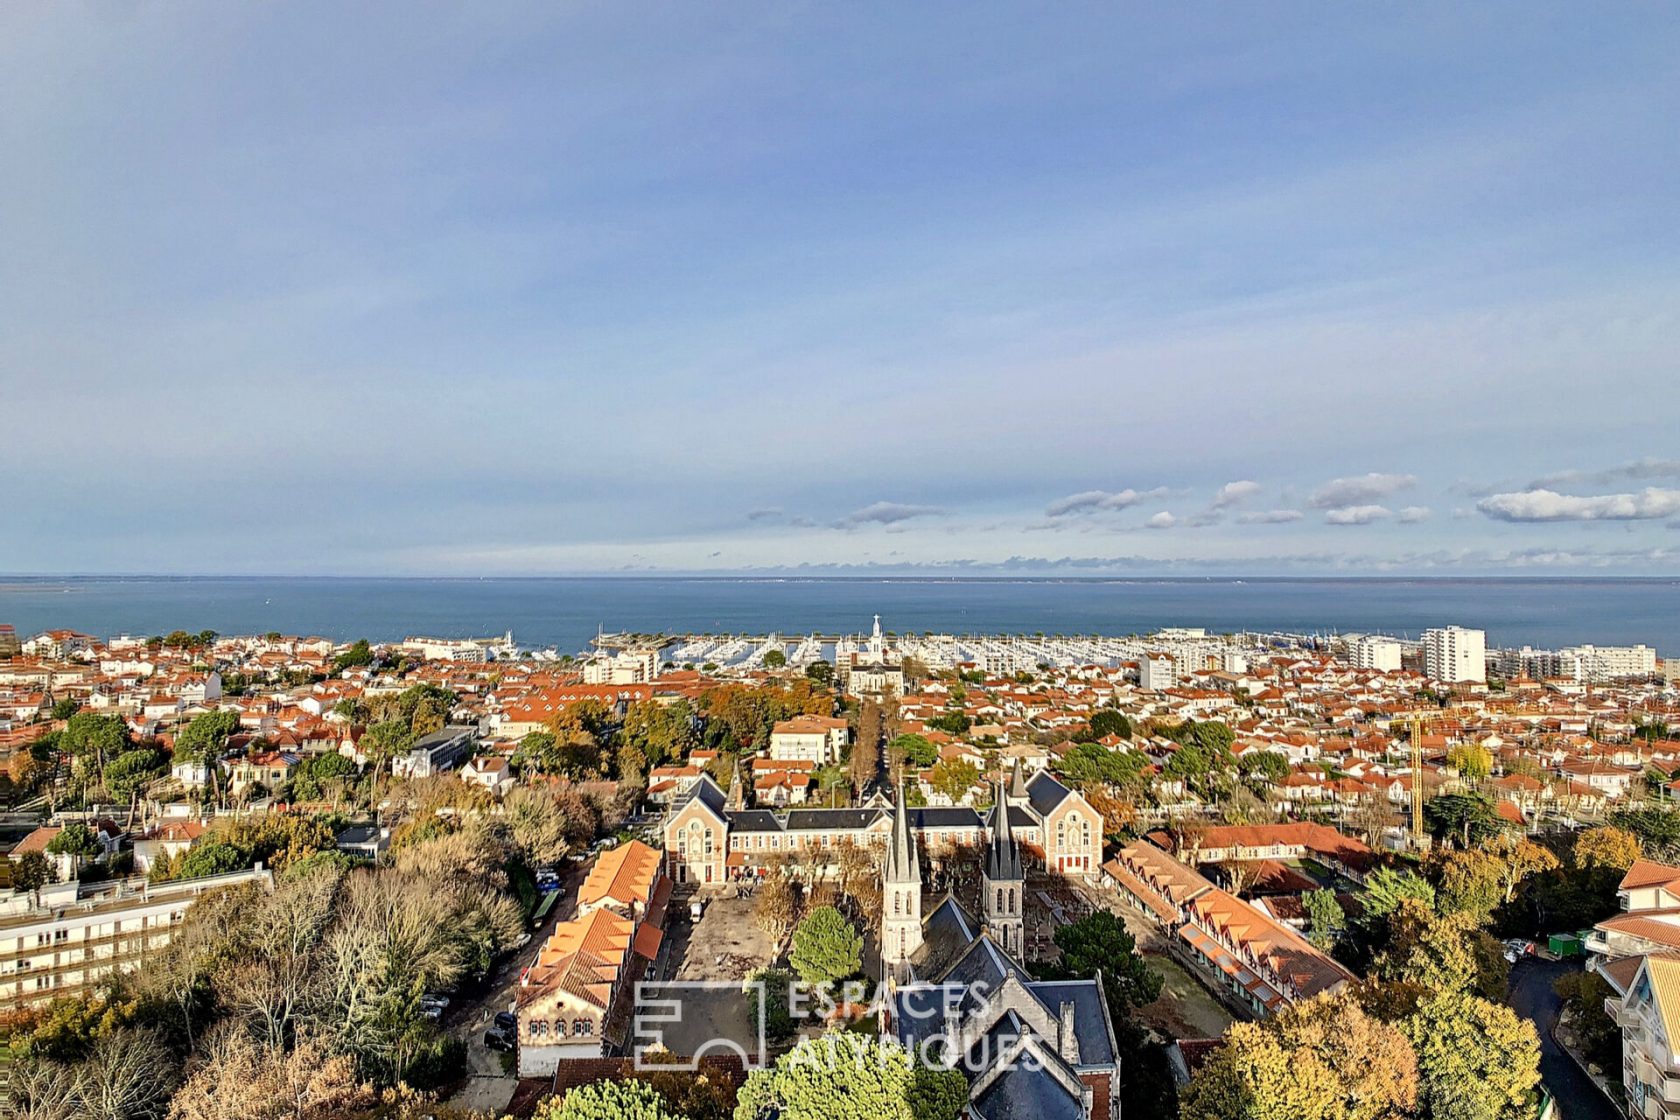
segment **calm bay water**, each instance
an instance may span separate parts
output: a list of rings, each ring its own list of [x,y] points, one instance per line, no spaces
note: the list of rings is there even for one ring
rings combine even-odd
[[[1135,633],[1167,626],[1314,633],[1375,630],[1411,635],[1433,625],[1458,624],[1485,629],[1492,645],[1647,644],[1680,655],[1680,579],[1336,579],[1318,578],[1178,579],[645,578],[419,579],[347,578],[0,577],[0,621],[14,624],[21,636],[60,626],[103,636],[209,629],[228,634],[272,632],[392,641],[413,634],[464,638],[513,631],[520,644],[581,650],[599,627],[632,631],[784,633],[866,631],[877,612],[888,630],[963,633]]]

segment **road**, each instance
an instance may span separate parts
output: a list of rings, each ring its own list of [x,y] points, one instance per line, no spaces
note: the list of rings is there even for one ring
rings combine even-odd
[[[1531,957],[1520,960],[1512,968],[1509,1001],[1517,1013],[1535,1024],[1541,1043],[1541,1072],[1544,1083],[1554,1096],[1561,1120],[1621,1120],[1620,1115],[1569,1055],[1561,1051],[1552,1034],[1562,1002],[1553,989],[1556,980],[1580,966],[1579,962],[1567,960],[1550,961]]]
[[[557,922],[575,912],[578,891],[594,860],[581,865],[568,862],[559,899],[527,945],[504,959],[484,983],[462,985],[445,1017],[444,1027],[466,1040],[466,1080],[449,1102],[456,1106],[499,1114],[504,1111],[517,1086],[517,1078],[503,1072],[502,1053],[484,1046],[483,1035],[497,1011],[512,1010],[521,974],[533,963]]]

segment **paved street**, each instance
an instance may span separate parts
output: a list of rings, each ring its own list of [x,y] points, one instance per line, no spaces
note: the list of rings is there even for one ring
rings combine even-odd
[[[1552,988],[1557,979],[1580,966],[1577,961],[1549,961],[1536,958],[1525,958],[1512,967],[1509,1002],[1519,1014],[1535,1023],[1541,1042],[1541,1071],[1544,1084],[1554,1094],[1561,1120],[1619,1120],[1619,1114],[1569,1055],[1560,1049],[1551,1035],[1562,1003]]]
[[[466,1041],[466,1080],[450,1102],[461,1107],[499,1113],[505,1109],[516,1088],[517,1078],[502,1071],[503,1054],[484,1046],[483,1035],[497,1011],[511,1010],[521,974],[535,959],[556,923],[575,912],[578,890],[594,861],[583,865],[567,863],[559,898],[526,947],[508,955],[483,986],[463,986],[446,1015],[445,1026]]]

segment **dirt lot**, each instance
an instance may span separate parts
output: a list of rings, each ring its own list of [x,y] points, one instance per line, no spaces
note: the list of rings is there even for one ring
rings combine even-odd
[[[1217,1038],[1233,1021],[1233,1016],[1193,977],[1175,960],[1162,954],[1146,952],[1147,961],[1164,977],[1161,996],[1152,1004],[1139,1010],[1139,1018],[1172,1038]]]
[[[774,949],[768,937],[753,921],[753,898],[738,899],[732,894],[710,898],[700,922],[689,925],[685,914],[676,917],[670,963],[663,973],[679,980],[701,980],[738,979],[769,961]]]

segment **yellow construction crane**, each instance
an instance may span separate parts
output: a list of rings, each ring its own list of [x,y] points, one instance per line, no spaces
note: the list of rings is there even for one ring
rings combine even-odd
[[[1412,841],[1415,848],[1420,851],[1426,848],[1423,815],[1424,797],[1422,777],[1422,741],[1425,729],[1440,722],[1442,717],[1415,713],[1405,718],[1409,728],[1411,776],[1411,825]]]

